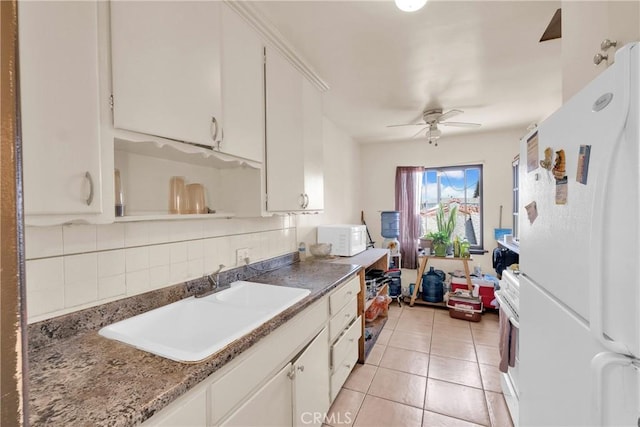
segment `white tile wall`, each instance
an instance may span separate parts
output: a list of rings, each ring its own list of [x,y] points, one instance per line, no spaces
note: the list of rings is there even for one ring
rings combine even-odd
[[[236,249],[249,247],[252,261],[268,259],[297,249],[295,224],[287,216],[270,218],[219,220],[191,220],[121,223],[105,225],[69,225],[53,227],[26,227],[26,251],[27,297],[29,323],[42,320],[116,299],[141,293],[193,279],[217,270],[220,264],[224,264],[226,269],[236,267]]]

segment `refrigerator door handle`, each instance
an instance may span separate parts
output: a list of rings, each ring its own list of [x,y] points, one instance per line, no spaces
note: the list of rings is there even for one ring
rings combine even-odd
[[[590,222],[590,241],[588,285],[590,302],[589,311],[589,329],[596,340],[609,351],[634,356],[625,344],[606,338],[604,330],[604,286],[606,282],[600,260],[603,259],[605,228],[605,219],[610,211],[602,198],[593,197]],[[606,195],[609,188],[611,176],[614,169],[613,164],[614,155],[620,148],[620,144],[622,140],[626,125],[626,118],[629,112],[630,99],[629,95],[630,69],[629,55],[622,55],[617,59],[623,74],[621,80],[625,82],[625,90],[620,91],[619,96],[623,97],[622,104],[626,109],[621,116],[622,120],[620,123],[612,123],[612,128],[616,129],[614,146],[602,160],[598,175],[594,177],[595,186],[594,195]]]
[[[622,354],[609,352],[601,352],[594,356],[591,362],[591,370],[593,387],[592,388],[592,398],[591,407],[593,418],[597,425],[605,425],[602,408],[603,404],[603,378],[605,368],[612,365],[619,365],[625,367],[634,366],[637,370],[640,366],[640,361],[631,357]]]

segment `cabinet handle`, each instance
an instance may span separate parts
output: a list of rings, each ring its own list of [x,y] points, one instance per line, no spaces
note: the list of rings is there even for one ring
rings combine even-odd
[[[303,193],[301,193],[300,196],[302,200],[300,204],[300,207],[304,209],[305,207],[305,194]]]
[[[215,116],[212,116],[211,121],[211,131],[213,142],[215,143],[217,139],[219,126]]]
[[[617,45],[617,41],[608,39],[604,39],[601,43],[600,48],[602,49],[601,50],[605,51],[612,47],[616,47]]]
[[[353,295],[353,290],[352,292],[351,290],[347,292],[346,295],[348,296]]]
[[[301,372],[305,371],[304,370],[304,365],[301,365],[296,368]]]
[[[608,59],[608,55],[606,54],[598,53],[594,56],[593,61],[595,65],[599,65],[602,61],[607,61]]]
[[[309,198],[308,194],[305,193],[304,195],[305,199],[305,203],[304,208],[306,209],[308,207],[309,203]]]
[[[349,318],[351,315],[352,314],[349,313],[345,314],[345,318]]]
[[[351,364],[347,364],[344,366],[348,369],[351,369]]]
[[[89,171],[88,170],[85,174],[85,178],[89,181],[90,191],[88,196],[86,200],[86,205],[91,205],[94,195],[94,185],[92,177]]]

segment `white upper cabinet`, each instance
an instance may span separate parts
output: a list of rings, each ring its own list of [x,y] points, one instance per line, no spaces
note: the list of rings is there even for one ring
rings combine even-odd
[[[100,83],[98,42],[99,36],[98,3],[84,1],[80,2],[19,2],[19,38],[20,86],[24,179],[24,202],[27,224],[46,222],[51,216],[97,214],[102,212],[102,172],[113,181],[113,171],[101,171]]]
[[[224,120],[224,131],[220,141],[216,148],[225,153],[263,163],[264,151],[264,54],[262,41],[249,25],[234,12],[224,5],[222,9],[223,42],[222,47],[222,96]]]
[[[266,170],[267,210],[273,212],[288,212],[310,210],[321,210],[324,206],[322,164],[322,115],[321,94],[284,58],[274,49],[266,48]]]
[[[324,185],[323,164],[322,97],[320,92],[307,80],[303,78],[303,136],[304,158],[304,192],[307,199],[306,210],[320,210],[324,209]]]
[[[213,147],[222,137],[221,54],[221,3],[213,1],[195,1],[191,2],[169,1],[138,2],[116,1],[111,3],[112,74],[114,103],[114,127]]]

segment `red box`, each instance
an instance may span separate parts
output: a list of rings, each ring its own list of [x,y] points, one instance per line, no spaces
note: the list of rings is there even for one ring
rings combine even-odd
[[[450,295],[447,304],[449,311],[450,317],[469,321],[478,322],[481,320],[481,316],[483,309],[483,304],[480,298],[468,297],[462,297]]]
[[[472,283],[479,285],[479,295],[485,308],[498,308],[491,302],[495,300],[494,291],[494,284],[489,281],[472,278]],[[454,291],[458,289],[468,289],[467,285],[466,278],[452,277],[451,282],[451,290]]]

